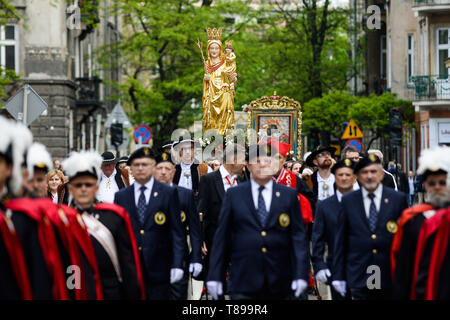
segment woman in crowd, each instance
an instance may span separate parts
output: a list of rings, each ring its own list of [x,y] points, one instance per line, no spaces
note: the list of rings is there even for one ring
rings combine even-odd
[[[67,188],[64,182],[64,175],[62,171],[58,170],[52,170],[47,174],[48,190],[48,195],[52,198],[54,203],[59,204],[68,204],[68,195]]]

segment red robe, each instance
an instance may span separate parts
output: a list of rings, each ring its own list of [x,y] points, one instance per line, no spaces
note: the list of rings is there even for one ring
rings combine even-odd
[[[22,198],[19,199],[13,199],[7,202],[5,205],[9,210],[22,212],[26,214],[37,222],[38,234],[40,244],[46,264],[53,282],[52,291],[54,299],[59,300],[69,300],[69,294],[66,285],[66,281],[61,261],[57,242],[55,236],[54,231],[49,219],[41,211],[35,202],[38,199]]]
[[[433,246],[429,268],[428,275],[427,284],[425,294],[425,300],[434,300],[439,299],[438,294],[439,278],[441,271],[443,262],[448,249],[448,245],[450,234],[450,209],[447,208],[443,213],[442,219],[437,231],[435,240]],[[448,270],[443,270],[444,272],[448,272]]]
[[[298,200],[299,200],[302,217],[305,224],[306,225],[313,222],[313,215],[311,205],[306,197],[299,193],[298,194]],[[297,189],[297,176],[292,172],[283,168],[280,173],[278,177],[275,181],[283,185]]]
[[[103,292],[100,275],[97,262],[93,245],[89,234],[85,226],[80,214],[74,209],[70,207],[65,205],[61,205],[60,207],[64,212],[68,218],[71,231],[79,246],[83,252],[87,260],[93,271],[93,275],[95,282],[96,292],[96,296],[97,300],[103,300]]]
[[[81,255],[77,246],[75,238],[71,231],[69,221],[63,210],[53,203],[52,199],[44,198],[34,200],[36,206],[40,207],[43,214],[45,214],[58,231],[60,237],[63,245],[69,256],[72,265],[77,266],[81,269],[81,289],[74,289],[76,300],[87,300],[88,298],[87,286],[85,280]]]
[[[135,262],[137,275],[140,286],[141,292],[141,299],[145,301],[145,285],[143,279],[143,275],[140,261],[137,246],[135,237],[129,217],[128,212],[122,207],[118,205],[110,203],[102,203],[95,206],[93,210],[100,210],[111,211],[116,213],[123,218],[129,236]]]
[[[398,252],[399,252],[403,238],[403,228],[406,223],[419,214],[434,209],[434,207],[428,204],[420,204],[415,206],[414,206],[405,210],[404,211],[398,221],[398,229],[394,236],[391,249],[391,276],[394,277]]]
[[[425,250],[426,243],[428,239],[433,233],[437,231],[438,228],[441,223],[442,218],[446,211],[445,209],[441,209],[436,212],[434,216],[426,220],[425,221],[422,226],[419,235],[416,252],[413,277],[411,287],[411,300],[416,300],[416,287],[419,271],[420,264]]]
[[[3,212],[0,211],[0,234],[1,236],[9,256],[12,269],[15,274],[17,283],[21,291],[22,299],[27,300],[32,300],[32,292],[31,285],[29,279],[24,256],[21,245],[20,240],[12,224],[12,222],[7,220],[8,218],[4,216]]]

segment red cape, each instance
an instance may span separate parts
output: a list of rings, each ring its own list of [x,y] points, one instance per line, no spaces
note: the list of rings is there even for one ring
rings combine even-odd
[[[425,248],[426,243],[428,239],[438,228],[441,222],[443,215],[446,211],[445,209],[441,209],[436,212],[434,216],[424,221],[420,231],[418,240],[414,265],[414,269],[412,282],[411,287],[411,300],[416,300],[416,286],[419,270],[420,264]]]
[[[37,222],[39,242],[43,252],[43,255],[53,282],[52,292],[55,300],[69,300],[69,295],[66,286],[66,282],[57,244],[53,228],[48,218],[44,215],[36,204],[37,199],[21,198],[19,199],[12,199],[5,204],[6,208],[10,209],[13,211],[19,211],[24,213]]]
[[[96,296],[97,300],[103,300],[103,292],[100,275],[97,262],[93,245],[91,239],[82,219],[80,214],[74,209],[70,207],[65,205],[61,205],[60,207],[64,212],[68,218],[71,231],[76,241],[86,257],[87,260],[93,271],[93,277],[95,281],[96,292]]]
[[[308,199],[302,195],[303,194],[298,193],[298,200],[299,200],[302,217],[305,224],[306,225],[313,222],[313,215],[311,206]],[[297,188],[297,176],[290,171],[283,168],[280,173],[276,181],[276,182],[286,186],[291,187],[295,189]]]
[[[138,280],[140,284],[141,294],[141,299],[145,301],[145,287],[138,251],[135,237],[129,217],[128,212],[122,207],[118,205],[110,203],[102,203],[95,206],[93,210],[100,210],[111,211],[116,213],[123,218],[130,240],[132,247],[136,268]]]
[[[397,256],[402,242],[403,234],[403,228],[406,223],[419,214],[434,209],[434,207],[428,204],[420,204],[404,210],[401,216],[398,221],[398,229],[394,236],[391,249],[391,274],[393,279],[395,273],[396,263]]]
[[[76,300],[88,300],[88,293],[84,275],[82,259],[73,234],[72,234],[69,221],[63,210],[59,208],[51,199],[45,198],[35,199],[35,205],[40,207],[42,213],[48,217],[50,221],[55,227],[57,229],[64,247],[69,255],[70,259],[72,265],[77,266],[81,269],[81,289],[75,289],[75,296]]]
[[[432,251],[429,269],[426,289],[425,296],[425,300],[433,300],[438,299],[438,292],[439,278],[443,262],[448,249],[448,245],[450,234],[450,209],[447,208],[443,214],[440,224],[436,233],[436,237],[434,243]],[[446,269],[445,272],[449,272]]]
[[[22,294],[22,299],[27,300],[32,300],[32,291],[26,267],[26,264],[20,240],[15,230],[9,227],[13,227],[11,220],[8,224],[7,219],[0,210],[0,232],[2,239],[4,243],[9,256],[11,265],[16,277],[17,282]]]

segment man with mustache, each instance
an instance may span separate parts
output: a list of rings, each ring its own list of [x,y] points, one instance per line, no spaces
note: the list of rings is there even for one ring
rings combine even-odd
[[[419,159],[419,167],[417,172],[422,175],[426,193],[425,197],[426,203],[416,205],[404,211],[398,223],[399,228],[394,238],[391,255],[391,261],[393,281],[393,297],[396,299],[409,299],[411,292],[411,284],[413,276],[413,269],[416,256],[417,242],[421,228],[425,221],[435,215],[436,210],[446,207],[446,204],[449,199],[449,190],[446,182],[447,176],[447,168],[450,168],[450,155],[449,148],[439,147],[435,147],[437,148],[424,150]],[[417,294],[417,298],[423,298],[424,291],[424,281],[419,280],[419,282],[416,290]],[[425,280],[426,276],[421,278]]]
[[[306,163],[310,168],[316,167],[319,169],[311,176],[313,187],[313,191],[318,201],[323,200],[335,194],[334,186],[335,178],[331,171],[332,162],[332,158],[336,150],[335,148],[331,147],[318,146],[306,159]]]
[[[333,269],[332,286],[344,297],[346,292],[346,284],[353,300],[382,300],[391,298],[390,252],[393,237],[398,228],[397,219],[408,206],[405,193],[397,192],[381,183],[384,175],[380,159],[370,153],[367,157],[361,159],[355,166],[355,172],[362,188],[342,197],[342,208],[339,213],[337,221],[337,228],[333,253]]]

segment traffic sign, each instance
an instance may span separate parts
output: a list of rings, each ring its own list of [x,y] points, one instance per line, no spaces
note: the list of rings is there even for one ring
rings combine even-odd
[[[8,100],[4,107],[17,121],[21,121],[28,126],[42,114],[48,107],[47,103],[38,95],[32,87],[25,83],[16,94]]]
[[[120,150],[126,150],[128,146],[130,141],[129,135],[124,129],[123,132],[123,141],[121,145],[119,145],[117,149]],[[111,133],[110,128],[106,128],[107,131],[106,132],[105,141],[107,145],[108,149],[113,149],[117,148],[111,143]]]
[[[140,125],[136,127],[133,134],[134,139],[136,143],[147,144],[148,144],[152,136],[151,128],[145,125]],[[140,142],[139,140],[140,136],[142,141]]]
[[[121,107],[121,103],[120,98],[118,102],[108,117],[104,125],[107,128],[111,127],[112,122],[113,123],[122,123],[123,127],[126,128],[132,128],[132,126],[127,115],[126,114],[122,106]]]
[[[342,139],[352,139],[363,138],[364,136],[363,132],[361,130],[355,122],[351,119],[350,120],[347,126],[344,131],[343,136],[342,134]]]
[[[345,145],[347,148],[347,146],[351,146],[355,147],[358,151],[360,153],[363,151],[363,147],[361,141],[357,139],[351,139],[347,141]]]

